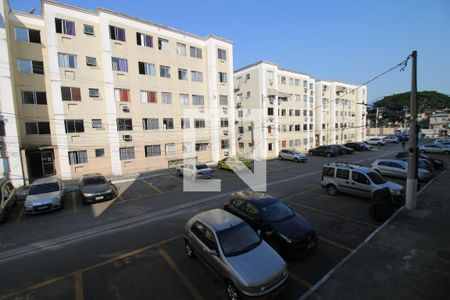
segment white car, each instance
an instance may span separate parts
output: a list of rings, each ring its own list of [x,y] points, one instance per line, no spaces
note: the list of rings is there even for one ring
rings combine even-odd
[[[433,153],[446,154],[450,154],[450,146],[448,146],[442,143],[436,143],[434,144],[426,144],[419,146],[419,149],[420,153]]]
[[[450,143],[450,139],[437,139],[433,142],[436,144],[449,143]]]
[[[187,163],[184,165],[182,165],[177,168],[177,175],[180,176],[185,176],[189,177],[194,180],[198,178],[204,179],[208,179],[213,177],[213,170],[203,163]]]
[[[407,177],[408,167],[408,163],[403,161],[390,159],[376,159],[372,164],[372,169],[385,176],[405,178]],[[426,180],[432,176],[430,172],[424,169],[418,168],[418,179],[422,181]]]
[[[382,138],[372,138],[367,141],[367,144],[371,145],[384,146],[386,143],[384,139]]]
[[[399,141],[399,137],[392,135],[393,136],[388,136],[384,138],[384,141],[387,143],[399,143],[400,139]]]
[[[43,212],[56,210],[64,208],[64,186],[62,180],[56,177],[55,176],[38,179],[31,184],[28,194],[24,203],[24,210],[25,214],[35,214]]]

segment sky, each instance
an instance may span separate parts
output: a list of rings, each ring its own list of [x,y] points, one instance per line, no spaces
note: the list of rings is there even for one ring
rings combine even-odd
[[[287,0],[267,1],[239,0],[213,1],[209,0],[179,1],[147,1],[65,0],[60,2],[94,10],[98,7],[102,7],[202,36],[211,34],[232,40],[234,44],[234,69],[262,60],[271,61],[285,68],[311,74],[315,79],[335,80],[358,84],[363,83],[402,61],[414,50],[418,50],[418,90],[434,90],[450,95],[450,0],[363,0],[343,0],[339,1],[327,0]],[[368,101],[372,102],[385,96],[410,90],[411,70],[410,65],[403,71],[395,70],[368,85]],[[36,7],[39,14],[40,0],[9,0],[13,9],[24,11],[29,11]]]

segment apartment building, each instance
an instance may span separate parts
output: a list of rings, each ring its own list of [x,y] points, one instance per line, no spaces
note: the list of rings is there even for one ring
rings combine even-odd
[[[366,111],[367,88],[342,82],[332,81],[315,80],[311,75],[281,68],[276,64],[265,61],[261,61],[234,71],[234,77],[235,81],[236,121],[237,153],[241,156],[268,159],[277,157],[280,149],[288,148],[306,152],[310,149],[320,145],[341,144],[352,141],[361,141],[365,139]]]
[[[315,97],[316,101],[315,114],[315,137],[316,145],[343,144],[354,141],[363,141],[366,139],[367,97],[367,86],[362,86],[335,81],[316,80],[316,92]]]
[[[105,9],[91,11],[52,1],[41,0],[41,15],[10,11],[7,0],[2,0],[0,9],[5,25],[1,30],[0,49],[2,54],[0,109],[3,145],[4,173],[20,185],[20,181],[55,174],[65,179],[76,178],[85,173],[101,172],[107,175],[131,174],[170,167],[180,162],[183,158],[190,157],[206,162],[219,160],[225,156],[235,154],[233,79],[233,46],[230,41],[213,36],[202,37]],[[183,142],[184,133],[195,131],[195,142]]]
[[[302,151],[306,151],[314,146],[314,125],[315,91],[316,87],[315,80],[310,75],[281,68],[277,65],[266,61],[261,61],[234,71],[235,82],[236,120],[237,153],[242,156],[266,159],[277,157],[280,149],[287,148],[294,148]]]

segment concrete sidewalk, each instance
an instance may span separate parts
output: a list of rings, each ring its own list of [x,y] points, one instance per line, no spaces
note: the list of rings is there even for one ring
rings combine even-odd
[[[450,299],[450,172],[447,171],[422,190],[419,196],[418,208],[413,211],[401,210],[384,226],[374,233],[373,237],[354,251],[322,280],[311,289],[302,299],[444,299]]]

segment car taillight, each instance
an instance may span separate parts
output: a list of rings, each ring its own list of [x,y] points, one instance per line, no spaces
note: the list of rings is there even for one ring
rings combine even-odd
[[[229,205],[228,201],[224,203],[224,209],[227,210],[229,209]]]

